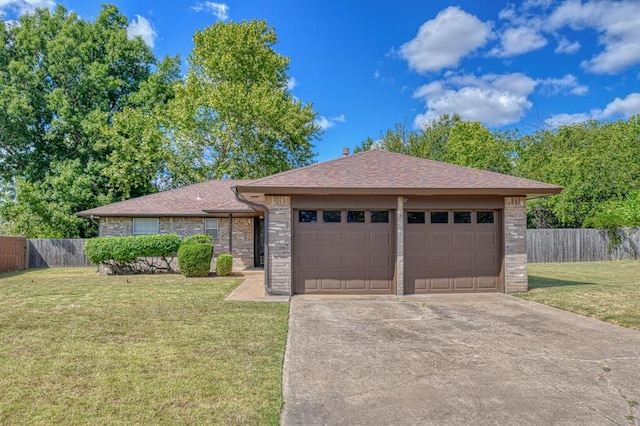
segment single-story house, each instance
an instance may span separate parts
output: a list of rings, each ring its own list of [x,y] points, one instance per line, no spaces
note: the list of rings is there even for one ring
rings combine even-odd
[[[235,268],[265,266],[265,291],[272,294],[329,293],[350,294],[397,294],[467,292],[518,292],[527,290],[526,198],[557,194],[561,187],[535,181],[377,150],[371,150],[253,180],[217,180],[141,197],[81,212],[80,216],[98,219],[100,236],[136,235],[154,233],[176,233],[183,236],[204,232],[213,236],[215,253],[232,253]]]

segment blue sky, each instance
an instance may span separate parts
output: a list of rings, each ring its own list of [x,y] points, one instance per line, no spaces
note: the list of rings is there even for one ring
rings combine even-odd
[[[255,18],[265,19],[275,28],[279,38],[276,50],[290,58],[291,91],[296,97],[313,104],[324,132],[321,140],[316,142],[317,161],[339,157],[343,147],[353,148],[367,137],[375,137],[400,121],[414,128],[445,113],[460,113],[465,119],[480,121],[491,129],[518,128],[526,133],[541,127],[582,121],[586,119],[615,120],[640,113],[640,1],[554,1],[550,0],[500,1],[386,1],[358,0],[319,2],[284,1],[117,0],[112,2],[130,19],[130,34],[142,36],[158,56],[180,54],[185,70],[194,32],[218,21],[239,21]],[[90,21],[97,17],[102,0],[0,0],[0,13],[9,20],[36,7],[53,7],[57,2]]]

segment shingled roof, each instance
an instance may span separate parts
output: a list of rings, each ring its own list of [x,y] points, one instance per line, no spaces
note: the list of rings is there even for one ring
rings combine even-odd
[[[521,195],[534,196],[555,194],[561,191],[561,187],[540,182],[497,173],[480,170],[378,150],[371,150],[297,169],[291,170],[253,181],[238,184],[237,188],[239,192],[278,194],[314,194],[319,195],[340,194],[417,195]]]
[[[245,185],[251,182],[246,180],[214,180],[202,183],[195,184],[172,190],[157,193],[128,200],[80,212],[78,216],[87,217],[124,216],[128,217],[161,216],[203,216],[209,213],[251,213],[255,212],[248,206],[236,200],[232,187],[243,184]]]

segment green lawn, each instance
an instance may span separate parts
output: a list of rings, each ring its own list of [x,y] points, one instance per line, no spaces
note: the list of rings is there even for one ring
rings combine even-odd
[[[618,261],[614,262],[562,263],[529,264],[529,292],[515,295],[521,298],[538,302],[565,310],[574,312],[638,330],[640,330],[640,261]]]
[[[92,268],[38,270],[0,275],[0,424],[116,425],[121,424],[277,424],[282,405],[281,388],[281,369],[287,331],[288,303],[223,302],[223,298],[241,283],[238,279],[190,278],[174,275],[99,277]]]

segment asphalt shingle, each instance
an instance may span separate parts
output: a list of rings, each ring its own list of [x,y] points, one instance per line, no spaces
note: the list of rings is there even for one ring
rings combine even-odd
[[[236,200],[232,187],[242,184],[246,184],[252,182],[247,180],[214,180],[195,184],[176,189],[148,195],[80,212],[78,215],[84,217],[99,216],[202,216],[209,212],[254,212],[249,206]]]

